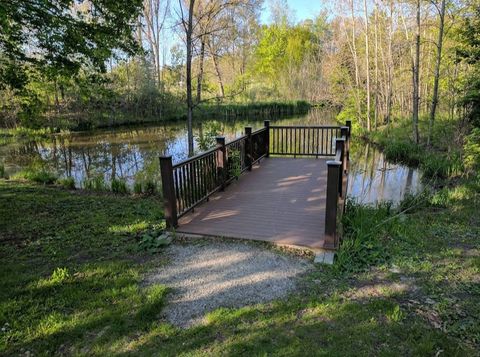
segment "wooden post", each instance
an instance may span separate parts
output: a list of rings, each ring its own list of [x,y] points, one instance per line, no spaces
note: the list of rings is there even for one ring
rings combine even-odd
[[[341,138],[336,138],[336,151],[340,149],[340,161],[342,166],[340,167],[342,168],[339,173],[339,179],[338,177],[339,183],[338,188],[340,197],[343,197],[343,185],[344,167],[345,157],[344,152],[345,154],[344,148],[345,150],[345,139]]]
[[[265,137],[266,138],[265,143],[265,149],[266,155],[265,157],[269,158],[270,137],[270,122],[269,120],[265,120],[264,123],[264,127],[266,128],[266,132]]]
[[[343,126],[342,128],[341,126],[341,134],[342,138],[345,138],[344,151],[344,155],[345,159],[343,162],[343,167],[345,173],[349,172],[348,171],[349,157],[349,147],[350,143],[349,136],[349,129],[347,126]]]
[[[350,155],[350,146],[352,130],[352,124],[350,120],[348,120],[346,121],[346,125],[348,128],[348,135],[347,139],[348,143],[347,150],[347,169],[349,169]]]
[[[217,169],[218,177],[220,181],[219,183],[220,185],[220,189],[222,192],[225,188],[227,175],[227,162],[225,142],[225,137],[221,136],[217,137],[216,136],[216,141],[217,147],[221,148],[220,149],[217,153]]]
[[[341,168],[341,161],[327,161],[328,172],[327,173],[327,190],[326,201],[325,224],[325,233],[324,248],[329,249],[337,249],[337,214],[339,190],[338,186]]]
[[[352,129],[352,125],[351,120],[347,120],[346,123],[346,125],[349,129],[348,134],[348,138],[350,138]]]
[[[173,173],[172,156],[160,156],[160,167],[161,171],[162,187],[164,202],[164,212],[166,223],[167,229],[172,229],[178,227],[177,209],[175,191]]]
[[[245,127],[245,135],[247,136],[245,144],[246,156],[246,164],[248,171],[252,171],[253,153],[252,132],[252,127]]]

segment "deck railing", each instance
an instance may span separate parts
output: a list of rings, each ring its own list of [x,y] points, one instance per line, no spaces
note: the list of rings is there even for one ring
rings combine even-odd
[[[313,156],[317,157],[322,156],[335,156],[335,139],[339,137],[341,128],[338,126],[271,126],[272,145],[270,154],[274,155],[289,156]]]
[[[347,191],[349,164],[349,156],[351,128],[351,122],[347,121],[345,126],[340,128],[340,137],[335,138],[335,155],[334,160],[327,161],[327,186],[326,199],[325,222],[324,248],[334,250],[338,248],[340,238],[342,231],[341,219],[345,208],[345,202]]]
[[[335,160],[328,161],[327,198],[325,234],[325,248],[336,248],[338,244],[338,235],[337,222],[343,211],[343,204],[346,192],[346,176],[348,169],[350,126],[349,121],[345,127],[333,126],[270,126],[270,121],[265,121],[263,128],[252,132],[252,127],[246,127],[244,135],[226,144],[224,137],[217,137],[216,147],[173,165],[171,156],[160,156],[160,163],[167,228],[174,228],[178,226],[178,219],[195,208],[199,204],[209,199],[212,194],[223,189],[232,181],[239,178],[242,173],[251,169],[256,162],[269,155],[294,156],[334,157]]]

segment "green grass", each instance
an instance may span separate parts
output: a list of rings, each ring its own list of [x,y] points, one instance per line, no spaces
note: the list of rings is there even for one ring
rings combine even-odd
[[[422,120],[419,124],[419,128],[421,141],[419,145],[415,144],[411,137],[411,120],[403,119],[391,124],[389,127],[384,126],[375,132],[369,133],[362,133],[370,140],[377,144],[382,150],[389,161],[400,163],[415,167],[421,167],[425,178],[430,179],[442,179],[454,178],[461,175],[465,169],[462,154],[463,136],[466,130],[465,123],[456,120],[438,119],[435,124],[430,147],[427,144],[427,139],[428,121]]]
[[[369,255],[356,254],[343,262],[356,266],[352,269],[318,266],[305,276],[298,292],[286,300],[235,309],[218,309],[207,316],[207,324],[183,330],[174,327],[160,319],[168,288],[161,285],[146,287],[141,283],[145,273],[168,261],[161,251],[153,255],[139,249],[139,241],[146,232],[157,231],[163,225],[160,199],[153,197],[138,197],[74,191],[22,182],[0,180],[0,329],[0,354],[15,355],[29,351],[37,355],[69,354],[108,355],[116,354],[155,355],[417,355],[471,355],[479,345],[480,292],[476,280],[480,268],[479,247],[478,186],[473,183],[446,190],[437,198],[441,203],[401,215],[384,229],[373,229],[373,238],[382,244],[381,259],[370,260]],[[349,237],[369,231],[396,213],[387,210],[363,212],[357,207],[357,213],[347,212],[353,222],[361,223],[357,216],[369,217],[365,227],[354,230],[346,223]],[[363,257],[370,261],[368,270],[357,260]]]

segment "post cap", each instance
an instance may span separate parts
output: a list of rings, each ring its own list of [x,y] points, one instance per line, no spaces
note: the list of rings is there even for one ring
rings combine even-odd
[[[163,155],[159,156],[160,160],[167,160],[172,159],[172,155]]]
[[[343,164],[341,163],[343,162],[334,160],[330,160],[326,162],[327,164],[327,166],[340,166]]]

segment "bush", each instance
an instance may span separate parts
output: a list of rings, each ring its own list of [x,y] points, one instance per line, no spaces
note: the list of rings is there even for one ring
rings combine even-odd
[[[466,170],[470,173],[477,172],[477,174],[480,170],[480,128],[474,128],[471,133],[471,134],[466,137],[464,148],[464,158],[463,162]]]
[[[73,190],[76,188],[75,185],[75,179],[74,181],[73,177],[65,177],[67,178],[62,178],[57,180],[57,183],[66,189]]]
[[[136,194],[141,194],[142,192],[142,186],[141,182],[137,181],[135,181],[133,188],[133,192]]]
[[[112,192],[122,194],[126,194],[129,192],[128,189],[126,181],[123,179],[118,179],[114,178],[111,182],[111,188]]]
[[[385,156],[387,160],[398,163],[401,163],[412,166],[418,166],[420,162],[420,157],[421,153],[419,147],[412,142],[406,141],[392,141],[385,145],[382,145],[384,150]]]
[[[14,178],[20,178],[31,181],[44,184],[53,184],[57,180],[57,176],[53,173],[44,168],[37,169],[35,168],[29,168],[14,175]]]
[[[153,195],[157,192],[157,188],[156,183],[152,180],[146,180],[144,186],[144,193],[149,195]]]
[[[83,185],[84,189],[89,190],[101,192],[102,191],[108,191],[108,188],[105,183],[103,176],[97,176],[95,177],[90,179],[86,179],[83,183]]]

